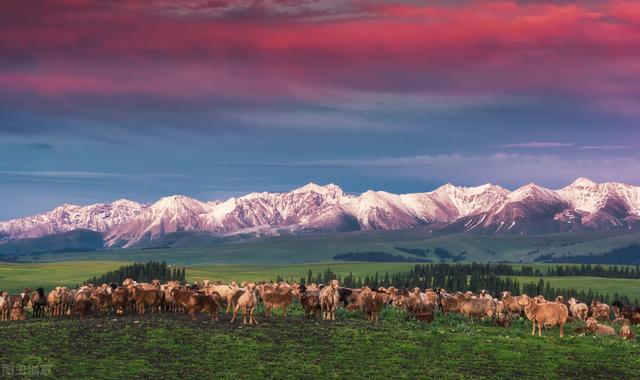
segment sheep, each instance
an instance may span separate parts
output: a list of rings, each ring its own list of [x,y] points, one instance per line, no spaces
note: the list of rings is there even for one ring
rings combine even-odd
[[[261,292],[261,297],[265,306],[265,316],[271,317],[271,309],[281,307],[283,311],[283,318],[286,318],[287,314],[287,310],[288,306],[292,303],[293,299],[298,291],[298,287],[292,287],[287,285],[287,286],[278,287],[271,291],[265,290],[262,294]]]
[[[258,324],[258,323],[254,316],[254,312],[258,301],[256,295],[256,283],[248,283],[244,292],[238,299],[235,307],[233,316],[230,323],[233,323],[237,317],[238,311],[242,309],[243,315],[243,324],[246,324],[246,318],[248,313],[249,317],[249,324]]]
[[[588,313],[588,306],[584,303],[578,303],[578,302],[575,298],[571,297],[568,301],[569,305],[570,305],[569,310],[572,316],[577,318],[582,321],[585,321],[587,317]]]
[[[0,291],[0,320],[8,320],[10,315],[11,308],[10,299],[9,295],[7,291]]]
[[[218,308],[222,306],[222,298],[219,294],[214,292],[209,295],[203,294],[194,294],[190,296],[188,303],[186,308],[189,310],[189,315],[194,322],[197,321],[196,314],[201,311],[205,311],[209,313],[214,321],[218,321]]]
[[[38,287],[31,297],[31,302],[32,306],[33,316],[35,318],[44,316],[44,311],[47,304],[47,300],[42,287]]]
[[[615,335],[615,331],[612,327],[602,324],[598,323],[598,322],[595,318],[591,317],[589,317],[586,321],[586,329],[597,335]]]
[[[229,285],[220,285],[222,284],[215,285],[211,285],[205,288],[205,293],[210,295],[214,292],[217,292],[227,304],[226,312],[227,314],[235,308],[232,299],[234,295],[239,289],[236,283],[234,281]]]
[[[491,300],[483,299],[475,298],[477,299],[467,299],[466,296],[459,295],[458,300],[458,311],[464,315],[469,318],[482,318],[487,317],[491,318],[494,317],[496,306],[491,298]]]
[[[320,294],[319,294],[322,313],[324,320],[335,320],[335,311],[339,303],[339,295],[338,291],[339,285],[338,281],[334,279],[330,283],[329,285],[321,289]]]
[[[24,307],[21,301],[17,300],[13,302],[12,308],[10,314],[10,320],[13,321],[17,321],[26,320],[26,313],[24,309]]]
[[[562,304],[554,302],[542,303],[538,303],[524,293],[520,297],[518,302],[520,306],[524,307],[524,311],[527,318],[532,321],[532,335],[535,336],[536,322],[538,326],[538,336],[542,336],[541,330],[543,326],[553,326],[558,325],[560,329],[560,335],[561,339],[564,335],[563,329],[568,317],[568,310],[566,306]]]
[[[374,292],[369,292],[364,298],[364,302],[363,306],[367,319],[371,321],[378,321],[378,315],[381,309],[388,303],[391,297],[388,293]]]
[[[524,307],[519,303],[521,296],[512,296],[511,292],[507,291],[503,291],[501,294],[501,299],[507,312],[512,315],[522,316],[523,311]]]
[[[620,331],[619,336],[624,340],[628,340],[632,341],[636,339],[636,334],[632,331],[630,327],[631,327],[630,323],[624,323],[621,328]]]
[[[113,291],[112,298],[112,303],[116,311],[116,315],[124,315],[126,311],[127,307],[129,303],[128,294],[127,288],[123,287],[119,287]]]
[[[610,308],[607,304],[599,302],[598,300],[593,300],[591,306],[591,316],[595,318],[596,320],[601,321],[609,321],[611,312]]]

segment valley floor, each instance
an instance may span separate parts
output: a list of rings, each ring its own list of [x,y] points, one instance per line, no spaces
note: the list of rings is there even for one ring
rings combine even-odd
[[[509,328],[494,327],[490,322],[470,322],[459,316],[439,316],[432,325],[406,320],[403,312],[396,309],[385,309],[378,324],[363,320],[359,312],[349,313],[340,309],[335,322],[305,320],[296,306],[287,320],[282,320],[279,315],[269,320],[259,314],[257,326],[229,325],[229,316],[222,314],[220,322],[213,322],[201,314],[199,322],[190,322],[184,314],[168,313],[157,315],[114,317],[90,317],[83,320],[63,318],[0,323],[0,363],[17,369],[24,365],[32,365],[47,371],[51,378],[87,378],[98,379],[129,378],[229,378],[238,379],[393,378],[585,378],[594,379],[637,378],[640,365],[640,347],[639,343],[573,333],[577,325],[567,325],[565,338],[559,339],[557,329],[546,330],[542,338],[530,336],[530,323],[523,320],[517,321]]]

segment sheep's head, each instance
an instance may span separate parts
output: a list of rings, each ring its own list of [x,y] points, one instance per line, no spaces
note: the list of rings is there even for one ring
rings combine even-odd
[[[532,300],[528,295],[524,294],[522,295],[521,295],[518,301],[518,305],[523,306],[528,306],[530,303],[531,305]]]
[[[338,280],[335,279],[331,281],[331,287],[334,289],[338,289],[339,285],[339,284]]]
[[[596,319],[592,317],[589,317],[586,321],[586,328],[592,331],[594,331],[597,327],[598,323]]]
[[[557,295],[556,302],[562,303],[566,302],[564,300],[564,297],[561,295],[559,295],[558,297]]]
[[[505,300],[504,299],[512,296],[511,292],[509,291],[504,291],[502,292],[501,293],[501,299]]]
[[[576,299],[574,297],[570,297],[568,301],[569,304],[573,305],[577,303]]]

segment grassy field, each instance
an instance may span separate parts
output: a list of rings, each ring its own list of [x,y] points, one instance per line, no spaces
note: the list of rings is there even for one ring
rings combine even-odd
[[[48,370],[51,378],[209,378],[242,379],[274,378],[282,379],[343,378],[395,379],[400,378],[587,378],[591,379],[636,378],[640,367],[640,348],[639,343],[572,333],[578,326],[567,325],[565,338],[559,339],[557,329],[546,330],[543,338],[530,336],[530,324],[520,319],[508,328],[494,327],[489,321],[472,323],[459,316],[439,316],[432,325],[406,320],[403,311],[392,309],[384,310],[379,323],[364,321],[359,312],[348,313],[340,308],[336,322],[304,320],[296,306],[287,321],[275,316],[271,321],[258,314],[259,326],[229,325],[229,316],[221,315],[221,322],[212,322],[202,314],[200,322],[189,322],[184,314],[166,314],[141,317],[133,316],[83,319],[29,320],[25,322],[4,322],[0,331],[0,362],[18,367],[22,365],[37,365]]]
[[[40,286],[46,289],[50,289],[56,286],[73,286],[82,283],[92,276],[101,274],[110,270],[115,269],[124,264],[123,262],[105,261],[77,261],[73,262],[46,263],[40,264],[22,264],[4,263],[0,264],[0,289],[7,290],[14,292],[30,287],[34,288]]]
[[[615,293],[627,295],[631,300],[636,299],[640,299],[640,280],[629,279],[604,278],[579,276],[563,277],[543,277],[544,281],[550,283],[550,286],[557,288],[574,288],[579,291],[583,290],[587,291],[589,288],[595,290],[602,294],[608,294],[611,298]],[[534,282],[538,280],[538,277],[513,276],[517,278],[521,284],[525,282]]]
[[[297,280],[301,277],[306,277],[309,269],[315,274],[330,269],[342,277],[351,273],[355,276],[373,276],[376,271],[382,276],[386,271],[391,274],[411,269],[415,264],[401,263],[323,262],[325,263],[282,265],[242,265],[236,264],[214,265],[199,265],[187,267],[187,280],[191,282],[204,280],[219,281],[275,280],[279,275],[286,279]],[[60,285],[74,286],[83,282],[90,278],[128,263],[123,261],[64,261],[62,262],[31,264],[0,264],[0,289],[16,292],[25,288],[41,286],[47,289]],[[614,293],[625,294],[631,299],[640,299],[640,280],[587,277],[545,277],[543,279],[555,288],[574,288],[578,290],[596,289],[601,293],[607,293],[612,297]],[[538,281],[539,277],[515,276],[521,283]],[[529,264],[535,267],[541,269],[544,275],[547,264]]]
[[[444,248],[454,255],[466,251],[466,261],[486,262],[509,261],[530,263],[540,255],[554,252],[558,256],[569,253],[582,254],[602,252],[634,243],[640,243],[640,233],[613,231],[543,235],[513,236],[488,236],[465,234],[437,235],[431,234],[427,228],[416,228],[411,230],[362,232],[301,236],[287,236],[238,241],[187,248],[151,249],[128,249],[104,251],[56,253],[48,253],[37,256],[21,256],[21,260],[29,262],[36,260],[44,262],[82,260],[115,261],[165,261],[169,263],[191,266],[213,264],[278,265],[312,263],[331,261],[334,254],[356,251],[381,251],[413,257],[395,249],[395,247],[429,249],[428,260],[441,261],[432,253],[436,247]]]

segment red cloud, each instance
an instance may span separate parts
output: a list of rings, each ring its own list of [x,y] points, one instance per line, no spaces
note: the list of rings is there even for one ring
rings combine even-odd
[[[540,94],[559,94],[583,98],[604,106],[615,105],[617,110],[639,95],[635,82],[640,72],[640,2],[604,2],[595,5],[580,1],[562,4],[538,2],[527,4],[511,1],[474,1],[453,5],[430,5],[370,3],[345,6],[345,2],[273,1],[257,7],[254,2],[228,1],[167,3],[160,1],[107,2],[87,0],[44,1],[37,10],[24,2],[2,2],[0,6],[0,91],[35,91],[48,97],[71,93],[144,93],[185,97],[199,97],[209,93],[243,97],[323,97],[328,88],[335,92],[360,90],[399,93],[436,93],[449,95]]]

